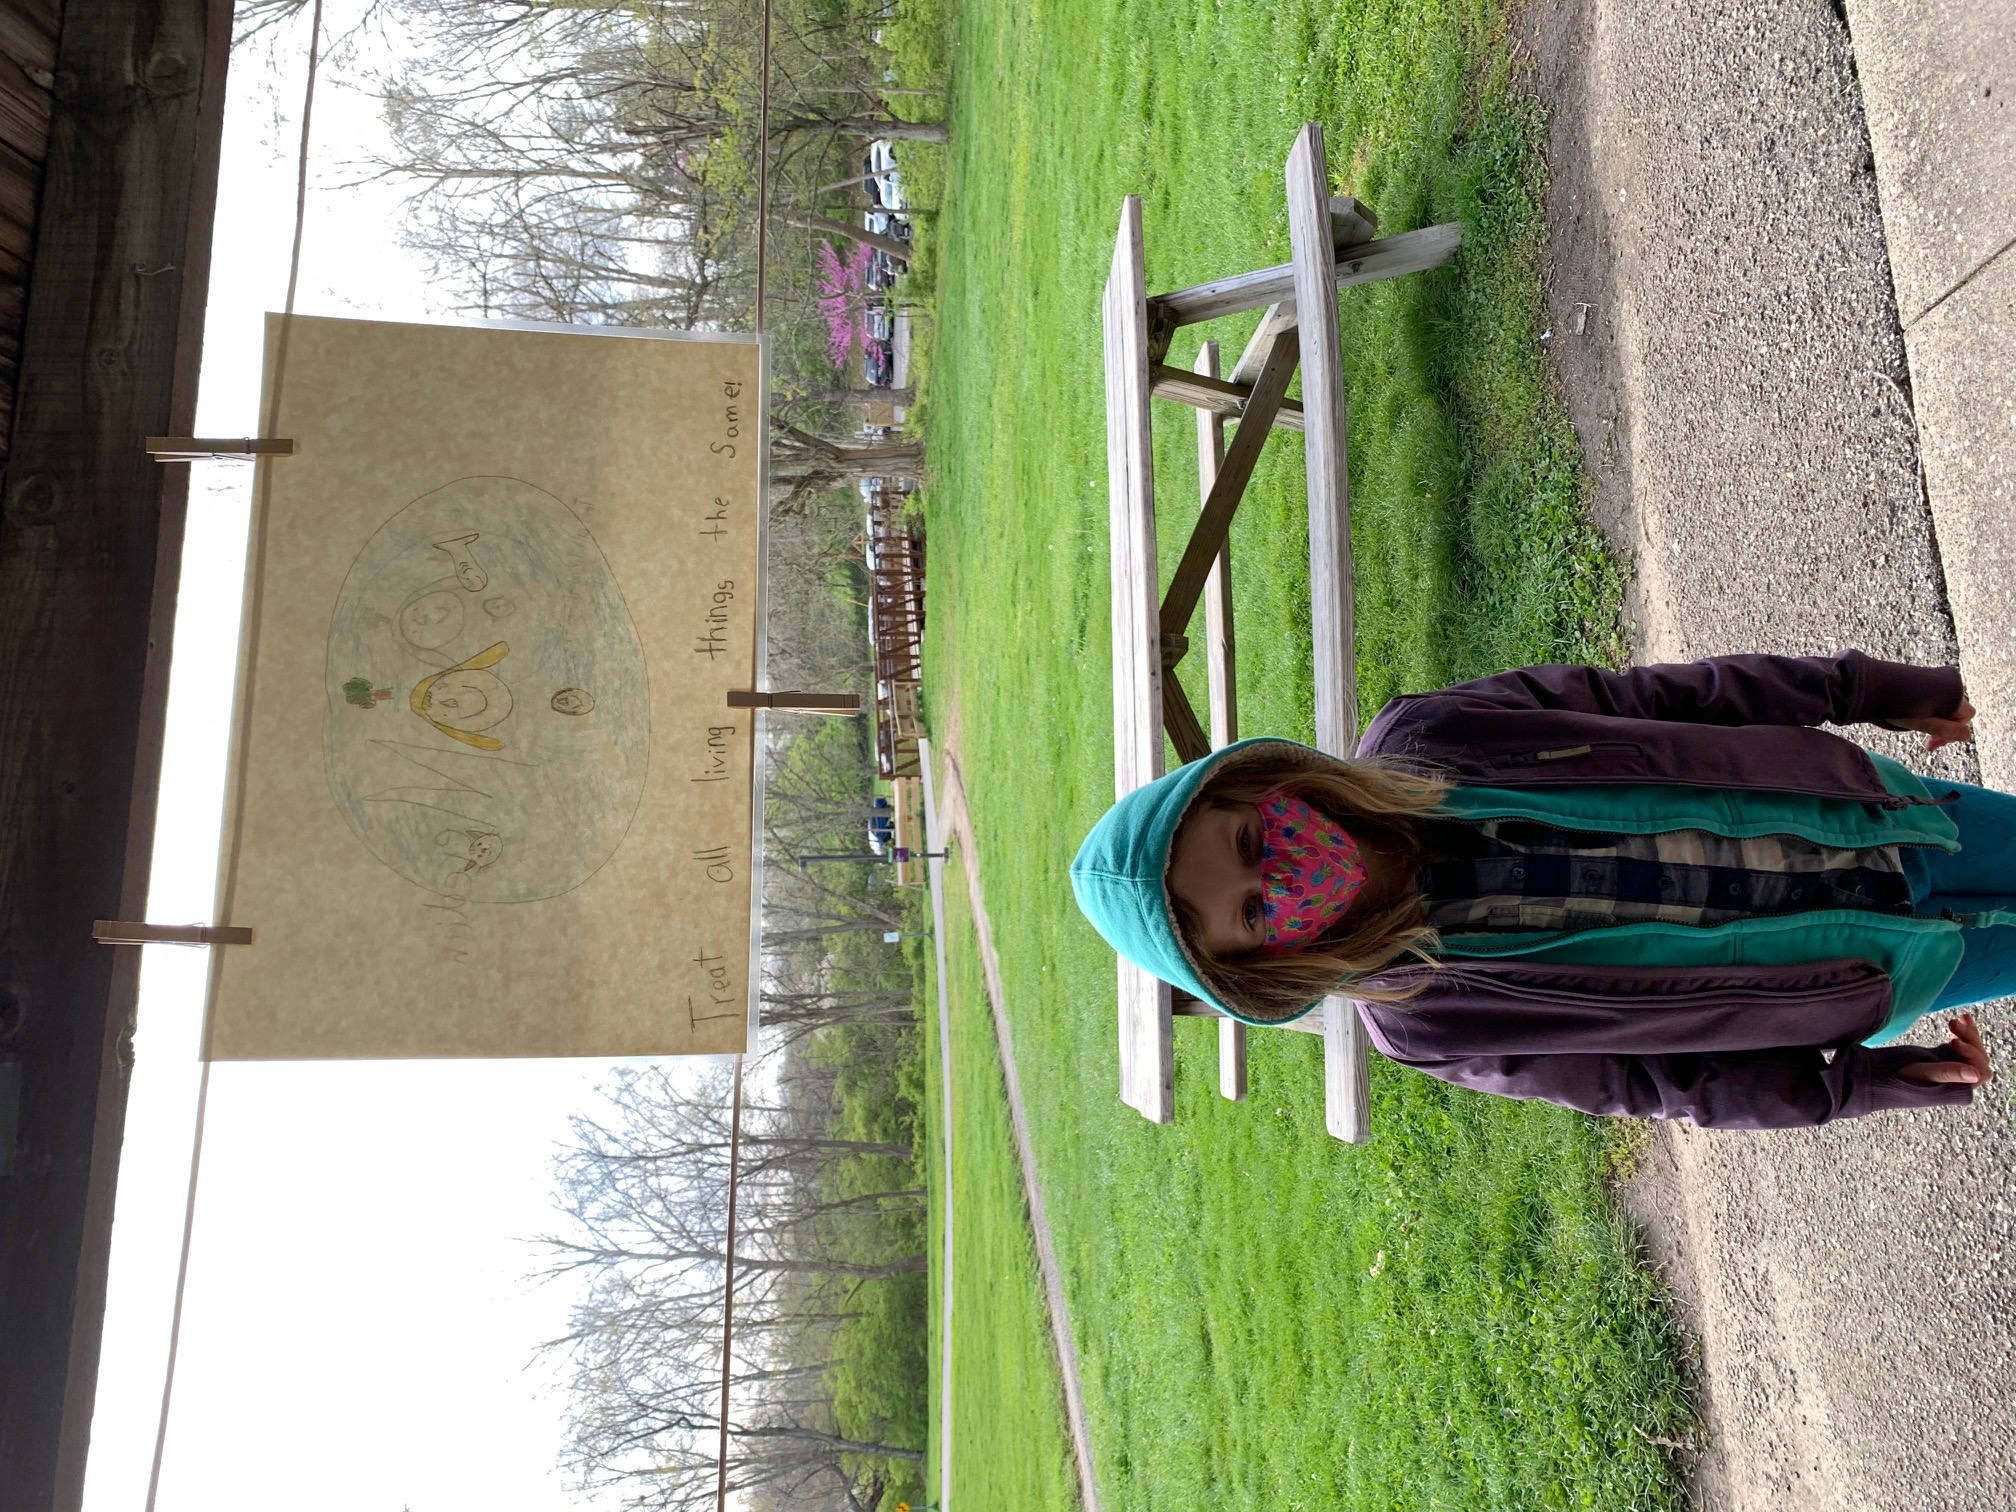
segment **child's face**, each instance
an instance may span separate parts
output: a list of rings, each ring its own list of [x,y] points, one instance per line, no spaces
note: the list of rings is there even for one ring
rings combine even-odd
[[[1212,957],[1227,958],[1253,953],[1265,945],[1266,933],[1262,886],[1263,828],[1257,807],[1244,803],[1200,807],[1186,819],[1172,848],[1167,883],[1170,893],[1188,907],[1198,922],[1198,945]]]

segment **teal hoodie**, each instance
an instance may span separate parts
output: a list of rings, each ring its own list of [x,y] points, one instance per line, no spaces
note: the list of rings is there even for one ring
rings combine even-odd
[[[1927,1010],[1961,960],[1960,926],[1952,921],[1841,909],[1743,920],[1712,928],[1649,923],[1570,932],[1514,932],[1445,937],[1439,952],[1448,957],[1503,957],[1684,971],[1691,967],[1862,958],[1880,965],[1892,981],[1892,1016],[1866,1043],[1892,1040]],[[1463,818],[1528,818],[1575,828],[1634,834],[1693,827],[1735,837],[1784,832],[1834,846],[1922,845],[1958,850],[1954,823],[1934,804],[1921,802],[1900,808],[1809,795],[1645,784],[1591,784],[1527,789],[1466,787],[1453,789],[1447,808]],[[1329,766],[1333,759],[1298,743],[1262,736],[1235,743],[1120,798],[1094,828],[1072,862],[1071,879],[1079,906],[1102,936],[1124,958],[1234,1018],[1257,1022],[1217,999],[1183,945],[1165,887],[1170,847],[1184,817],[1207,778],[1259,754],[1307,767]],[[1922,801],[1931,795],[1916,775],[1890,759],[1870,753],[1887,790]]]

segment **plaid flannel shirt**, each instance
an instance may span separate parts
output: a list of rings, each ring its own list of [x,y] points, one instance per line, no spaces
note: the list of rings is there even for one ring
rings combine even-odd
[[[1908,913],[1913,903],[1896,846],[1838,850],[1785,834],[1733,839],[1694,828],[1642,835],[1570,831],[1523,820],[1434,821],[1422,828],[1422,878],[1432,926],[1446,934],[1504,931],[1561,931],[1640,922],[1663,922],[1708,927],[1748,917],[1842,908]]]

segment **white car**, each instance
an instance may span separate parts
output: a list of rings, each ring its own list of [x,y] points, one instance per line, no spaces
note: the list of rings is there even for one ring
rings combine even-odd
[[[867,155],[865,166],[867,172],[872,175],[893,172],[897,165],[892,144],[886,140],[876,140],[868,144]]]

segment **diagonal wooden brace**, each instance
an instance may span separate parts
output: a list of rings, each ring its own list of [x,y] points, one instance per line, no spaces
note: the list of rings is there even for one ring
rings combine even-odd
[[[1184,634],[1228,531],[1300,356],[1300,329],[1290,327],[1276,336],[1237,431],[1162,602],[1158,621],[1163,634]]]
[[[1161,680],[1164,725],[1181,761],[1186,764],[1203,758],[1212,750],[1210,739],[1172,668],[1166,668]]]

